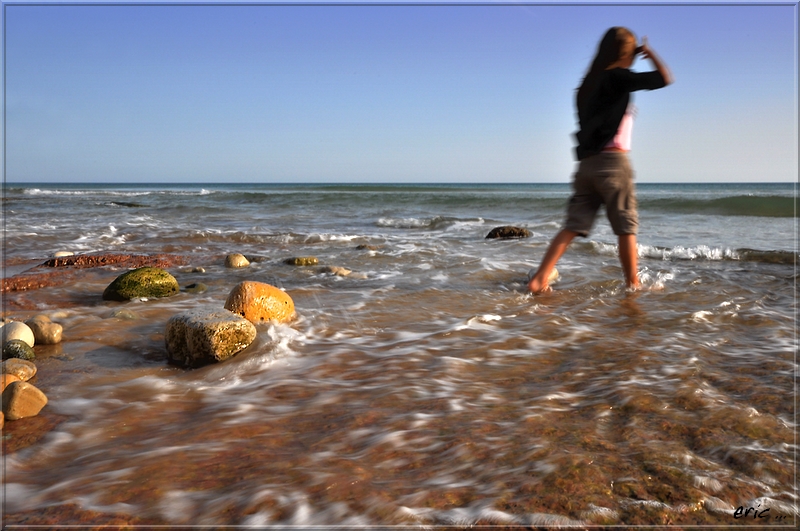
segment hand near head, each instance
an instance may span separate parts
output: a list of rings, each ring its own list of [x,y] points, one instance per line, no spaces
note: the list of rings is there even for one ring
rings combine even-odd
[[[637,53],[642,55],[643,58],[648,59],[652,57],[652,52],[649,47],[648,41],[646,36],[643,36],[641,45],[637,49]]]
[[[670,71],[663,62],[650,47],[646,36],[643,36],[641,45],[637,48],[637,52],[642,55],[643,58],[651,60],[656,68],[662,75],[667,85],[672,83],[673,79]]]

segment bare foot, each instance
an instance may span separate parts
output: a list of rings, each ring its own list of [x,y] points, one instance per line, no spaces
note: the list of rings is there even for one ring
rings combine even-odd
[[[558,269],[554,268],[548,274],[546,279],[542,280],[541,276],[538,270],[532,275],[528,284],[528,288],[532,293],[537,294],[553,291],[549,284],[553,282],[559,277]]]

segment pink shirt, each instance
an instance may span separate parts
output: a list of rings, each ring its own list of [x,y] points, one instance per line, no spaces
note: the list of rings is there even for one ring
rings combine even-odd
[[[609,143],[604,146],[604,150],[613,150],[630,151],[631,147],[631,139],[632,135],[633,119],[636,113],[636,107],[630,104],[621,121],[615,136]]]

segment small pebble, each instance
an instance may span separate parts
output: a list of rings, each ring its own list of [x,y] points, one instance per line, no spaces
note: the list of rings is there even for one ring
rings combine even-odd
[[[61,343],[63,328],[60,324],[51,322],[47,316],[43,315],[38,315],[33,318],[25,322],[33,332],[36,344],[47,344],[49,345]]]
[[[20,381],[28,381],[35,376],[37,369],[36,365],[29,361],[15,358],[11,358],[2,362],[2,374],[8,374],[16,376]]]
[[[186,292],[191,293],[202,293],[208,290],[208,286],[203,283],[193,283],[188,285],[184,288]]]
[[[232,268],[241,268],[249,266],[250,262],[242,255],[237,253],[233,253],[226,256],[225,263],[225,267]]]
[[[5,360],[12,358],[16,358],[31,361],[35,359],[35,354],[31,346],[30,346],[24,341],[17,339],[13,339],[4,343],[2,349],[2,358]]]

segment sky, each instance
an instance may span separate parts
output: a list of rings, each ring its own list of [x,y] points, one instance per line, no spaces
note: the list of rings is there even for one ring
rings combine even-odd
[[[796,182],[798,178],[797,4],[690,4],[685,3],[567,4],[517,3],[381,5],[158,4],[75,4],[3,2],[4,178],[6,182],[127,182],[356,183],[362,182],[569,183],[574,170],[575,92],[604,32],[611,26],[626,26],[649,43],[670,69],[676,82],[662,90],[634,93],[636,112],[631,157],[638,182]],[[653,69],[647,60],[636,61],[633,71]]]

